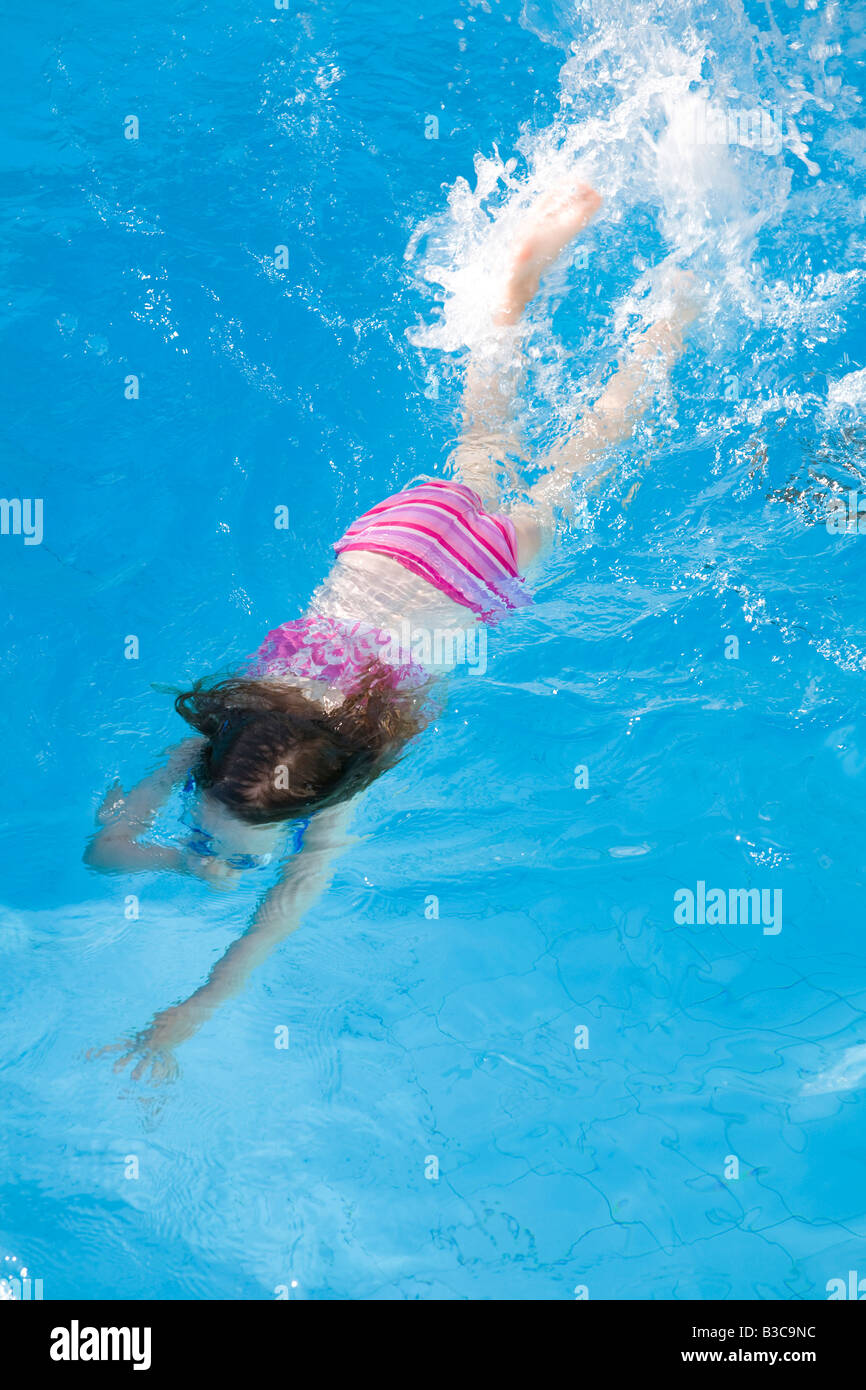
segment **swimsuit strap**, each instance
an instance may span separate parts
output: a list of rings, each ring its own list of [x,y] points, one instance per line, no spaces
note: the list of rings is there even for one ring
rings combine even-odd
[[[220,857],[214,845],[214,836],[191,819],[188,823],[188,833],[184,838],[185,846],[193,853],[203,857]],[[290,821],[291,832],[284,847],[285,854],[296,854],[302,849],[305,833],[312,819],[308,816]],[[226,861],[230,866],[240,869],[254,869],[267,867],[273,860],[273,855],[238,854],[226,857]],[[192,768],[187,773],[181,793],[188,798],[196,793],[196,783]]]

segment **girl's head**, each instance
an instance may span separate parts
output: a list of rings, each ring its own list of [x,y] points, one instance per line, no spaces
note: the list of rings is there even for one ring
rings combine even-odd
[[[420,722],[411,702],[371,671],[362,687],[331,712],[293,685],[236,676],[211,682],[200,681],[174,700],[178,713],[207,740],[194,772],[197,785],[241,821],[258,826],[302,816],[349,798],[396,761],[404,744],[419,730]]]

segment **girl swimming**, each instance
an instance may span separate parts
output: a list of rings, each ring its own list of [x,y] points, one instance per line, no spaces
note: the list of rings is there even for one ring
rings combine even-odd
[[[470,363],[464,388],[461,436],[452,457],[452,478],[419,482],[369,508],[335,545],[336,562],[302,616],[270,632],[242,672],[225,679],[199,682],[176,698],[176,709],[195,732],[171,751],[165,764],[128,792],[112,787],[96,817],[100,827],[84,853],[87,865],[104,873],[167,869],[195,875],[220,888],[235,887],[242,874],[280,859],[280,877],[260,903],[246,932],[233,943],[192,997],[157,1014],[149,1028],[106,1051],[120,1051],[116,1071],[135,1060],[132,1078],[165,1079],[176,1071],[175,1051],[292,931],[331,881],[337,856],[350,842],[348,833],[355,797],[400,757],[422,725],[430,691],[441,670],[435,660],[419,664],[394,637],[398,632],[453,632],[492,623],[532,601],[525,575],[553,539],[555,502],[561,501],[571,479],[628,436],[647,404],[654,381],[668,372],[682,350],[684,329],[697,313],[689,276],[669,275],[666,308],[628,342],[621,362],[596,403],[565,441],[539,461],[544,473],[516,505],[506,499],[498,482],[514,445],[503,387],[517,347],[522,316],[544,273],[594,216],[602,200],[588,185],[572,180],[535,202],[517,235],[500,302],[492,315],[498,365]],[[183,787],[185,834],[173,845],[147,839],[160,809],[176,787]]]

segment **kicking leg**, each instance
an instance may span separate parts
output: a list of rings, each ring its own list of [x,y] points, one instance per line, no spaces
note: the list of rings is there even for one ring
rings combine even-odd
[[[491,365],[469,363],[462,403],[462,433],[451,460],[455,475],[478,493],[486,506],[502,506],[499,478],[501,470],[508,470],[507,454],[523,452],[512,418],[512,402],[521,367],[519,349],[512,331],[538,289],[542,275],[587,224],[600,206],[600,197],[586,185],[572,179],[539,199],[530,209],[518,235],[501,302],[493,318],[498,337]]]
[[[673,295],[673,307],[643,331],[632,336],[619,370],[611,377],[593,409],[582,418],[578,427],[563,444],[548,453],[542,461],[549,471],[530,489],[530,498],[546,524],[552,521],[554,505],[567,497],[571,478],[585,472],[592,463],[611,448],[626,441],[646,409],[659,377],[666,377],[683,350],[683,331],[698,316],[700,305],[691,274],[677,270],[669,277],[668,290]],[[608,472],[609,468],[596,475],[593,486]]]

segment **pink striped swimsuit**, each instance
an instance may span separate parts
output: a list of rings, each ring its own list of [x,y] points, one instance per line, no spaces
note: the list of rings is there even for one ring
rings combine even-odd
[[[486,513],[479,495],[463,484],[438,479],[415,486],[390,496],[357,519],[335,545],[335,551],[366,550],[389,555],[454,601],[470,609],[488,623],[495,623],[508,612],[532,603],[518,570],[516,529],[505,513]]]
[[[466,486],[448,481],[434,481],[407,489],[384,500],[353,523],[334,547],[336,551],[369,550],[390,556],[456,602],[470,609],[488,623],[496,622],[503,614],[532,602],[518,571],[517,538],[513,524],[507,515],[486,513],[478,495]],[[390,666],[393,688],[423,686],[426,673],[416,662],[393,656],[393,634],[360,622],[349,623],[318,613],[285,623],[268,633],[260,648],[251,658],[250,672],[264,678],[277,676],[319,681],[350,692],[358,688],[371,661]]]

